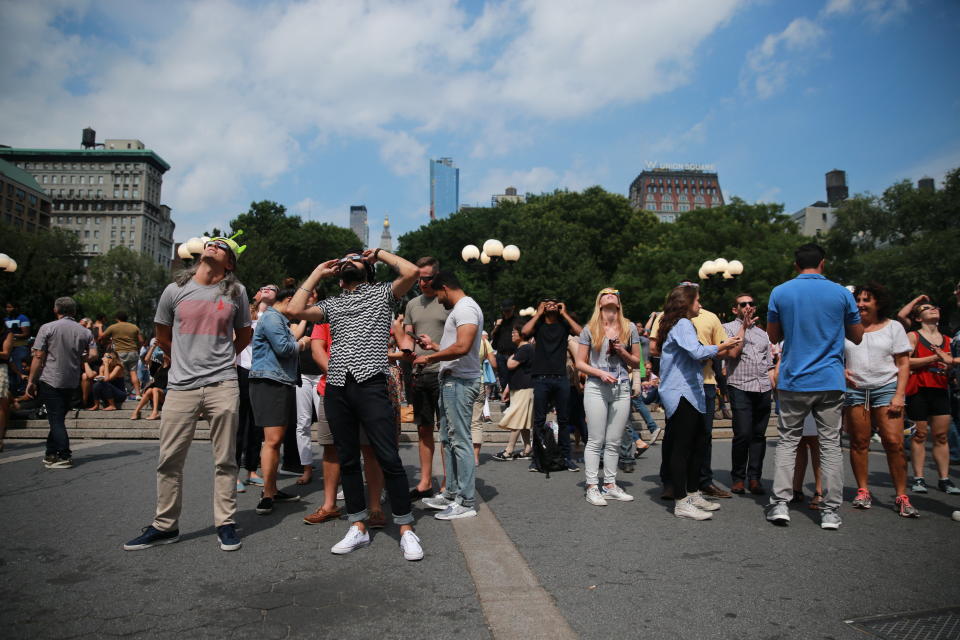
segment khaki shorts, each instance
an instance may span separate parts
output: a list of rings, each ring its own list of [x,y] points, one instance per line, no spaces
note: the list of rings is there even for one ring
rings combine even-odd
[[[474,445],[483,443],[484,429],[484,425],[482,421],[482,413],[485,402],[485,396],[482,387],[473,405],[471,421],[471,440]]]
[[[134,351],[125,351],[123,352],[117,352],[119,360],[126,371],[136,370],[139,359],[138,353]]]
[[[326,419],[323,398],[321,397],[319,403],[315,404],[315,408],[317,413],[317,421],[318,425],[317,434],[317,441],[319,445],[335,445],[334,439],[330,428],[329,423]],[[366,446],[370,444],[368,438],[362,425],[359,427],[359,441],[361,446]]]

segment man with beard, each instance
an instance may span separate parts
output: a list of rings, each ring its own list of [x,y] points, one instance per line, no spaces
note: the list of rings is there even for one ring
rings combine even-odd
[[[347,554],[370,543],[366,522],[368,514],[362,476],[359,431],[361,422],[383,472],[394,521],[401,529],[400,547],[406,560],[420,560],[424,556],[420,541],[413,531],[413,516],[405,471],[399,455],[393,409],[388,395],[386,373],[388,365],[387,351],[393,309],[416,281],[419,272],[415,265],[382,249],[350,252],[342,258],[330,260],[318,265],[298,290],[288,306],[288,315],[317,323],[330,322],[331,350],[324,401],[325,413],[333,434],[341,467],[341,476],[350,527],[344,538],[330,549],[333,554]],[[343,290],[340,295],[320,301],[315,306],[307,307],[308,297],[322,278],[338,276]],[[378,260],[399,271],[400,275],[391,283],[375,283],[373,264]]]

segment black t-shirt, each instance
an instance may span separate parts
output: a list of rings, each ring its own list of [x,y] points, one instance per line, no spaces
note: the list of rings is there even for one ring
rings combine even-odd
[[[537,324],[534,330],[535,348],[531,375],[557,375],[566,376],[567,348],[567,338],[570,333],[569,324],[562,318],[551,324],[541,319]]]
[[[318,376],[322,375],[322,371],[312,356],[311,348],[308,344],[307,350],[300,352],[299,365],[301,374],[311,376]],[[314,323],[307,323],[304,336],[311,336],[314,327]]]
[[[525,323],[520,317],[515,315],[510,318],[502,320],[499,326],[495,327],[491,336],[491,342],[494,349],[500,354],[511,354],[515,352],[515,347],[513,343],[511,333],[514,328],[521,329]]]
[[[534,355],[534,348],[532,344],[527,343],[517,348],[512,357],[520,363],[520,366],[510,371],[508,382],[509,386],[512,391],[531,388],[532,386],[531,372]]]

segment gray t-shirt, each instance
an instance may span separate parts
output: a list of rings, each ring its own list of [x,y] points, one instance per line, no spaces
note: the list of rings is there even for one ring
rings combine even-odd
[[[91,332],[71,318],[65,317],[41,326],[35,339],[32,350],[46,352],[46,358],[39,380],[55,388],[72,389],[79,387],[82,373],[82,362],[87,353],[93,337]]]
[[[172,350],[168,384],[168,389],[179,390],[196,389],[226,380],[236,380],[234,330],[250,326],[251,322],[246,292],[243,286],[238,284],[238,294],[232,298],[224,297],[219,284],[204,286],[191,279],[182,287],[174,283],[168,285],[161,296],[155,316],[155,323],[172,327]]]
[[[416,335],[427,334],[435,344],[439,344],[444,331],[445,323],[450,312],[445,309],[435,297],[431,298],[421,295],[407,302],[404,312],[404,324],[413,327],[413,331]],[[439,362],[423,367],[423,372],[438,372],[440,367]],[[417,356],[431,353],[415,345],[414,351]]]
[[[479,379],[482,373],[480,358],[480,346],[482,338],[483,314],[481,309],[471,297],[465,296],[456,303],[445,322],[442,338],[439,344],[441,350],[445,349],[455,343],[457,338],[457,328],[463,325],[470,324],[475,325],[477,329],[472,345],[466,354],[455,360],[440,362],[440,374],[469,379]]]
[[[589,365],[596,368],[612,374],[620,380],[629,380],[629,371],[626,364],[619,356],[609,354],[609,338],[605,337],[599,351],[592,348],[592,336],[588,327],[584,327],[579,337],[579,343],[589,347]],[[640,342],[640,337],[635,325],[630,324],[630,334],[628,343],[623,345],[629,352],[633,345]]]

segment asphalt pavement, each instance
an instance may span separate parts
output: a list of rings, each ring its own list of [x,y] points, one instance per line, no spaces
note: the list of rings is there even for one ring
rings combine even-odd
[[[960,605],[956,545],[960,524],[949,519],[960,498],[936,491],[912,498],[922,517],[904,521],[892,510],[893,494],[882,453],[871,454],[874,509],[857,512],[845,505],[840,531],[822,531],[816,511],[798,507],[789,527],[774,527],[763,519],[765,498],[749,496],[724,500],[713,521],[695,522],[674,518],[657,485],[658,446],[639,460],[635,474],[620,474],[621,485],[637,500],[597,508],[583,501],[583,473],[529,474],[525,461],[499,462],[489,457],[498,447],[484,448],[477,481],[483,509],[495,517],[449,523],[433,520],[431,511],[415,510],[426,557],[416,564],[402,560],[395,526],[374,533],[372,545],[345,557],[328,552],[347,529],[346,520],[307,527],[301,518],[321,504],[320,482],[294,489],[304,496],[302,502],[277,506],[270,516],[255,515],[256,490],[239,495],[238,524],[244,547],[236,553],[220,552],[212,522],[212,466],[209,442],[195,442],[187,462],[180,543],[128,553],[120,546],[151,522],[155,498],[156,441],[101,441],[76,450],[73,470],[47,470],[41,465],[42,443],[9,441],[0,459],[0,578],[0,618],[7,638],[131,637],[136,638],[378,638],[559,637],[562,629],[584,638],[825,638],[864,638],[845,619]],[[729,487],[729,441],[714,441],[714,465],[719,483]],[[500,570],[527,575],[522,585],[490,597]],[[408,444],[400,451],[412,480],[417,450]],[[772,469],[774,441],[770,442],[765,467]],[[848,468],[846,500],[854,493]],[[545,594],[534,599],[518,589]]]

